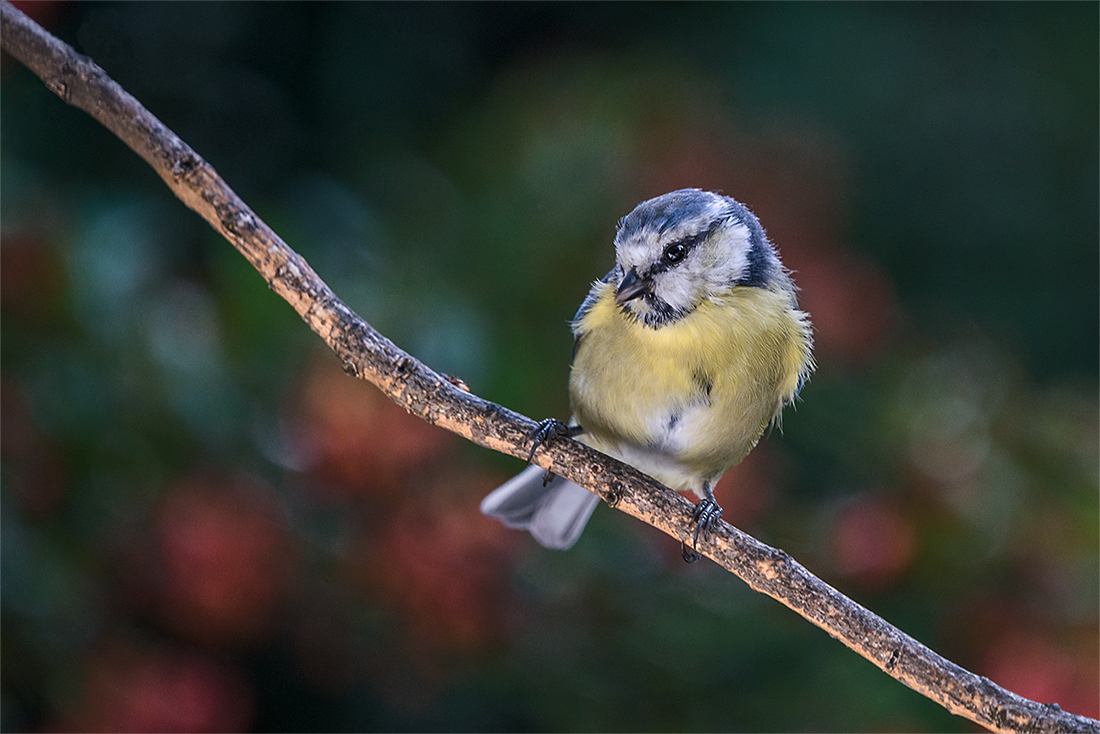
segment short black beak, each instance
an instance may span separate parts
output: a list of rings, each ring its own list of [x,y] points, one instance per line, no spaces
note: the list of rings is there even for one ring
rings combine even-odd
[[[638,297],[650,291],[651,285],[651,281],[647,278],[640,278],[635,269],[632,268],[623,279],[616,290],[615,300],[617,304],[621,304]]]

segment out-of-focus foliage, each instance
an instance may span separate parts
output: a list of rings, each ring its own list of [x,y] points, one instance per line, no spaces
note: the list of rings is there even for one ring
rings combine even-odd
[[[783,423],[718,489],[727,519],[795,556],[823,577],[941,653],[1021,694],[1097,717],[1098,703],[1098,6],[1094,3],[811,4],[27,3],[22,7],[99,64],[198,151],[363,317],[434,368],[461,377],[474,392],[535,417],[567,415],[568,321],[592,280],[610,268],[614,223],[640,200],[684,185],[723,190],[752,206],[779,247],[816,325],[819,370]],[[355,381],[224,240],[174,200],[145,164],[81,112],[68,108],[8,56],[2,60],[1,490],[3,730],[970,730],[780,606],[707,563],[686,567],[670,539],[603,508],[573,551],[553,553],[477,514],[477,500],[521,464],[472,446],[406,415],[368,385]]]

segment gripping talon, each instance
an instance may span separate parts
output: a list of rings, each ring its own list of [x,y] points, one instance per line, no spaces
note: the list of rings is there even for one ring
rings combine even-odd
[[[695,550],[688,548],[685,542],[681,540],[681,554],[684,561],[690,564],[700,560],[704,557]]]
[[[699,538],[701,534],[704,541],[708,541],[723,513],[722,509],[711,496],[705,496],[696,506],[690,523],[695,525],[692,548],[689,552],[684,542],[681,542],[681,555],[686,562],[693,563],[701,559],[702,555],[697,550]]]
[[[584,431],[580,426],[568,426],[560,420],[555,418],[548,418],[539,422],[527,437],[533,443],[526,463],[530,465],[538,448],[551,440],[561,437],[573,438]]]

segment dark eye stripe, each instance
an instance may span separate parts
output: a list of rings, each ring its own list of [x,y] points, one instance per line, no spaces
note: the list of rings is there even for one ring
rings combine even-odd
[[[707,229],[671,243],[665,247],[661,260],[658,264],[663,269],[674,266],[683,261],[694,247],[704,240],[717,228],[716,223]]]
[[[669,244],[664,248],[661,258],[655,262],[648,272],[650,276],[666,271],[676,266],[690,254],[691,250],[710,236],[727,222],[731,221],[732,217],[724,216],[713,221],[706,229],[684,237]]]
[[[665,248],[663,255],[663,260],[670,265],[674,265],[682,261],[687,254],[688,250],[688,246],[682,242],[676,242]]]

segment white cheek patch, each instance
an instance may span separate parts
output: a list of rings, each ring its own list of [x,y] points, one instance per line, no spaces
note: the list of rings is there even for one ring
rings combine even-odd
[[[727,244],[720,247],[708,247],[706,251],[698,254],[710,257],[700,258],[698,278],[706,282],[711,292],[729,287],[747,274],[749,269],[750,231],[747,225],[741,222],[737,222],[725,228],[721,235]]]
[[[656,279],[655,295],[670,306],[675,311],[679,313],[685,313],[691,310],[700,300],[701,283],[698,279],[698,275],[693,273],[676,269],[659,274]]]

